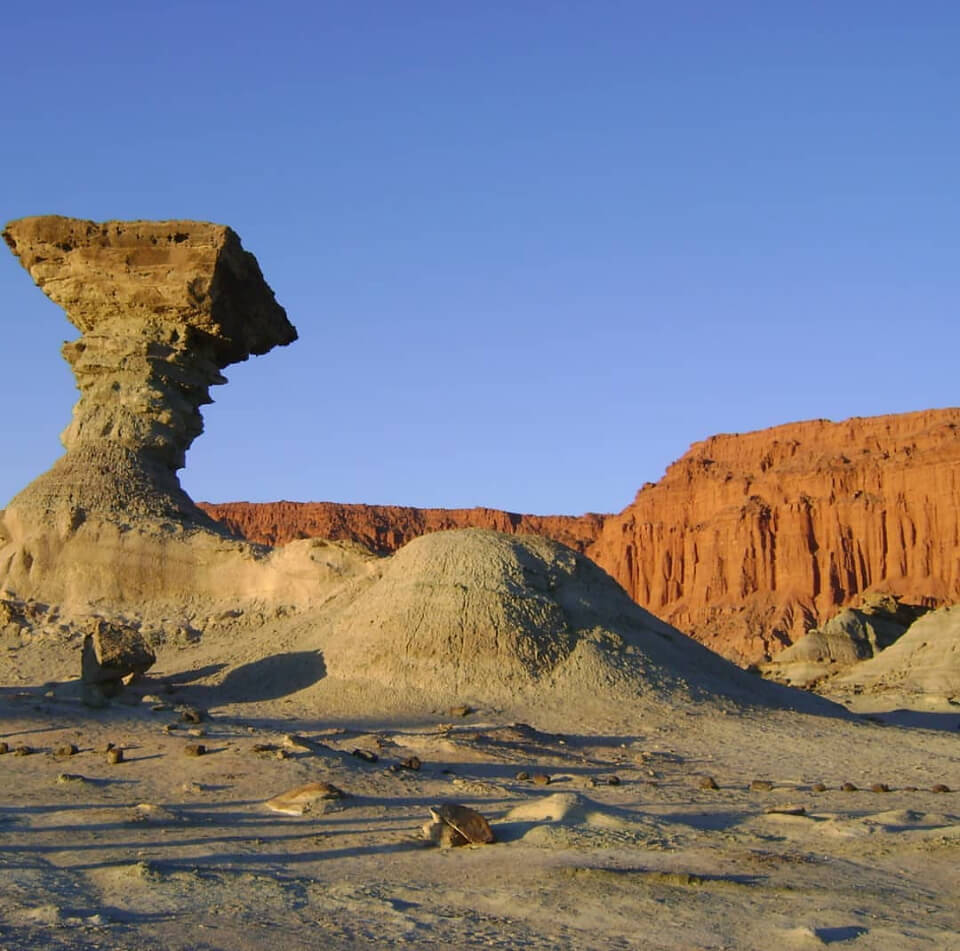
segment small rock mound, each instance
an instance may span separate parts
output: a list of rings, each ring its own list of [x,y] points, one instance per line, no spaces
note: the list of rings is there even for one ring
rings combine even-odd
[[[534,536],[509,536],[477,528],[421,536],[385,561],[378,577],[357,594],[335,619],[323,654],[331,678],[372,682],[397,690],[414,689],[436,696],[512,699],[528,688],[537,693],[549,688],[566,695],[637,698],[642,695],[690,699],[725,694],[748,702],[790,705],[790,701],[827,705],[767,683],[740,670],[637,606],[608,575],[586,558],[548,539]]]

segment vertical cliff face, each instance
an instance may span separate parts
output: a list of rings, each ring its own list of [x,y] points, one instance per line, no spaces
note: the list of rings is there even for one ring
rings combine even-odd
[[[960,408],[843,421],[809,421],[742,435],[719,435],[694,445],[658,482],[642,488],[633,503],[617,516],[539,517],[481,509],[444,510],[314,503],[228,504],[203,508],[248,538],[270,544],[313,535],[359,541],[382,552],[392,551],[418,535],[444,529],[474,527],[545,535],[587,554],[617,580],[639,604],[741,664],[764,660],[870,590],[899,594],[907,601],[936,604],[960,600]]]
[[[467,528],[483,528],[507,534],[530,534],[548,537],[582,553],[597,539],[605,516],[592,514],[581,516],[547,516],[525,515],[486,508],[456,509],[423,509],[414,507],[316,502],[303,503],[282,501],[271,503],[199,503],[200,508],[238,535],[267,545],[283,545],[298,538],[315,537],[356,541],[381,554],[391,553],[416,537],[434,532]]]
[[[622,514],[608,518],[587,553],[617,579],[640,604],[729,657],[745,662],[764,659],[872,588],[935,604],[960,598],[960,409],[949,409],[831,423],[820,419],[742,435],[718,435],[695,445],[654,485],[645,486]]]

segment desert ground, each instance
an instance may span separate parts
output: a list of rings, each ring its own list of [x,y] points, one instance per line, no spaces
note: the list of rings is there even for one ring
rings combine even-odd
[[[867,717],[793,712],[712,700],[635,715],[615,703],[577,728],[577,711],[552,707],[404,710],[401,697],[392,716],[363,716],[361,699],[340,689],[322,698],[309,666],[294,654],[233,666],[226,635],[161,649],[156,667],[103,710],[82,705],[79,680],[45,678],[49,665],[68,670],[68,646],[36,633],[5,644],[0,734],[10,750],[0,758],[3,779],[0,815],[0,948],[213,949],[347,947],[762,949],[770,948],[947,949],[960,947],[960,802],[959,708],[917,711],[910,727],[894,725],[905,713]],[[448,800],[466,805],[490,819],[494,844],[440,849],[419,837],[431,807]],[[296,816],[269,811],[265,800],[308,782],[329,782],[346,794]],[[108,744],[124,751],[121,763],[108,763]]]

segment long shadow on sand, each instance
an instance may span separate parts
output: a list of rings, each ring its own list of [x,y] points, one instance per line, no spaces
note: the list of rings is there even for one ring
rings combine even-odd
[[[210,707],[227,702],[232,703],[254,703],[279,699],[311,686],[326,676],[327,670],[321,653],[317,651],[299,651],[272,655],[232,669],[219,685],[206,685],[192,684],[187,688],[191,702]],[[173,683],[187,683],[193,673],[188,671],[181,674],[174,674],[164,678]]]

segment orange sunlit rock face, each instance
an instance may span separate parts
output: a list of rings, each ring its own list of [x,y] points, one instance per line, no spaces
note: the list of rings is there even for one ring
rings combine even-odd
[[[644,486],[630,505],[618,515],[554,516],[518,515],[485,508],[448,510],[327,503],[201,504],[203,509],[249,539],[275,545],[300,537],[350,538],[385,553],[426,532],[474,526],[507,532],[543,534],[590,556],[622,585],[638,603],[729,658],[748,664],[773,654],[869,590],[889,591],[911,601],[932,604],[960,601],[960,408],[834,422],[814,420],[741,435],[719,435],[695,444],[657,483]]]

